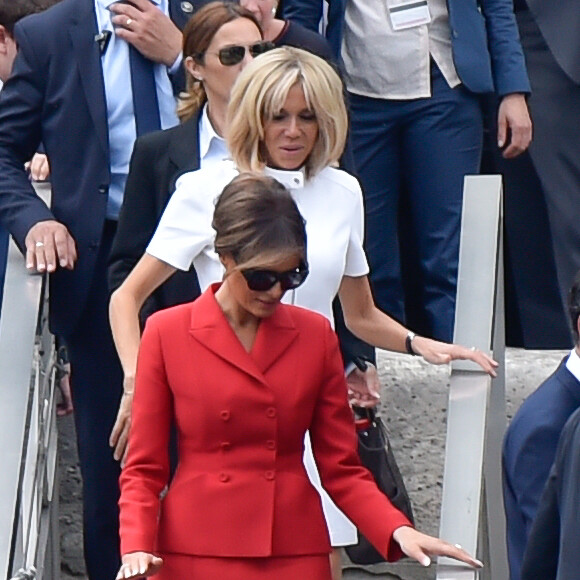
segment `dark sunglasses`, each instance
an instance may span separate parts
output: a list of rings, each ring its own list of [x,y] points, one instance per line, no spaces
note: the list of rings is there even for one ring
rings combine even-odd
[[[254,58],[275,48],[274,42],[266,41],[261,41],[249,46],[235,45],[230,46],[220,49],[217,53],[220,63],[225,66],[233,66],[239,64],[244,59],[247,49],[253,58]],[[204,53],[198,53],[198,59],[203,58]]]
[[[252,269],[242,270],[241,272],[245,279],[249,289],[253,291],[266,291],[271,289],[275,284],[279,282],[283,291],[294,289],[300,286],[305,280],[309,274],[308,265],[302,262],[298,268],[282,272],[262,269]]]

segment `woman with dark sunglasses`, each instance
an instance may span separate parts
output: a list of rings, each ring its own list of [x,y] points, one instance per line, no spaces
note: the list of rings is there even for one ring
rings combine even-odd
[[[340,79],[331,66],[308,52],[291,48],[280,48],[267,53],[246,67],[233,88],[228,113],[228,144],[233,160],[182,176],[146,252],[124,283],[112,296],[110,309],[113,334],[125,372],[134,372],[139,344],[138,312],[147,297],[177,269],[188,269],[193,260],[202,288],[222,278],[223,268],[213,248],[215,233],[211,226],[215,200],[225,185],[242,170],[264,173],[275,178],[289,188],[305,219],[309,240],[308,253],[309,277],[300,288],[287,292],[283,300],[318,312],[333,321],[331,302],[338,293],[350,329],[365,341],[385,349],[422,355],[429,363],[443,364],[455,359],[471,359],[492,375],[496,363],[485,353],[416,336],[374,306],[367,278],[368,266],[362,244],[364,219],[360,186],[352,176],[334,168],[342,152],[347,132],[347,118]],[[356,529],[341,512],[324,500],[333,546],[348,545],[356,542]],[[340,562],[335,560],[335,578],[340,577]],[[312,476],[317,477],[310,460]]]
[[[396,559],[405,552],[427,566],[430,555],[447,555],[473,566],[482,565],[458,547],[416,531],[377,488],[370,474],[360,466],[338,343],[325,316],[280,303],[285,291],[298,289],[308,277],[305,224],[288,190],[272,178],[242,174],[227,185],[217,202],[213,219],[216,252],[225,271],[223,283],[212,284],[198,300],[154,314],[147,322],[140,351],[128,457],[121,478],[120,527],[123,561],[117,579],[154,576],[160,580],[218,579],[223,580],[330,580],[329,541],[318,495],[310,483],[302,463],[304,434],[308,429],[325,487],[387,559]],[[179,458],[176,473],[162,502],[159,498],[169,478],[168,435],[172,421],[177,423]]]

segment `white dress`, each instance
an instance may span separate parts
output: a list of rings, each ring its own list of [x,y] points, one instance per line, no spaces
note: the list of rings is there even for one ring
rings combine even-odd
[[[363,247],[363,234],[364,220],[361,188],[354,177],[338,169],[326,168],[308,181],[302,171],[285,171],[266,168],[264,173],[276,179],[289,190],[306,222],[307,244],[307,257],[310,273],[302,287],[285,294],[283,301],[316,311],[333,323],[332,304],[344,275],[356,277],[368,274],[368,266]],[[187,270],[194,264],[202,291],[212,283],[222,279],[223,269],[213,246],[215,233],[211,225],[216,200],[223,189],[238,173],[233,162],[228,160],[194,172],[187,173],[180,177],[155,233],[146,252],[178,269]],[[356,543],[356,528],[334,504],[321,488],[308,439],[306,445],[305,464],[311,480],[321,494],[326,519],[333,547]]]

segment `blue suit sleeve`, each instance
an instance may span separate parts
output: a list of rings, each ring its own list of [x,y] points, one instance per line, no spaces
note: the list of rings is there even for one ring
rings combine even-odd
[[[486,19],[486,26],[488,38],[488,43],[492,66],[492,71],[496,93],[501,97],[513,93],[529,93],[531,89],[527,73],[524,56],[511,0],[481,0],[481,10]]]
[[[55,219],[53,215],[41,199],[36,195],[24,169],[24,164],[33,156],[42,141],[42,114],[45,106],[44,97],[45,89],[44,85],[46,72],[37,58],[22,27],[18,24],[15,28],[15,36],[20,50],[15,60],[12,75],[0,93],[0,220],[13,236],[20,248],[24,248],[24,240],[30,228],[39,221]]]

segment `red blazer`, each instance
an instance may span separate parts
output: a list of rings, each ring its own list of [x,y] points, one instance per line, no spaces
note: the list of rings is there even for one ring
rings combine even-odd
[[[392,560],[402,555],[397,544],[390,541],[394,529],[410,523],[377,489],[368,471],[360,465],[356,450],[356,438],[336,336],[325,317],[297,307],[280,305],[271,317],[261,322],[251,354],[245,351],[214,298],[216,284],[194,302],[165,310],[150,316],[143,336],[139,357],[127,463],[121,475],[120,526],[122,553],[137,551],[178,553],[224,557],[252,557],[328,553],[330,544],[319,496],[309,481],[302,462],[304,433],[310,429],[313,450],[323,485],[335,502],[385,556]],[[170,425],[175,415],[178,434],[179,464],[164,500],[158,500],[169,476],[168,446]]]

